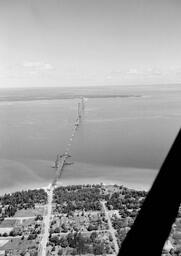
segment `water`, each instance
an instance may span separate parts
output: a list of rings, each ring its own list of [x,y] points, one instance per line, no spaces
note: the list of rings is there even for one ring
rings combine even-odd
[[[133,95],[138,95],[141,97],[107,98],[89,98],[86,102],[86,107],[82,124],[75,137],[71,149],[73,165],[66,167],[62,177],[62,182],[69,182],[74,183],[94,181],[99,182],[103,181],[129,184],[142,187],[149,187],[157,173],[180,127],[181,113],[181,91],[179,86],[172,86],[159,90],[151,87],[145,90],[141,87],[121,89],[121,93]],[[32,186],[38,186],[48,184],[52,179],[56,169],[52,168],[57,153],[63,153],[71,135],[76,117],[78,99],[43,100],[19,101],[14,101],[12,100],[0,102],[0,175],[0,187],[2,192],[22,188],[26,188]]]

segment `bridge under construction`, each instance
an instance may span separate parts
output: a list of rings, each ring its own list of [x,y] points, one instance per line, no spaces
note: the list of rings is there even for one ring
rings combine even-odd
[[[85,104],[84,106],[84,98],[82,98],[78,105],[77,113],[77,117],[74,123],[73,130],[73,131],[70,138],[69,139],[65,152],[61,155],[62,154],[57,154],[54,167],[52,167],[56,169],[56,173],[54,178],[50,186],[47,190],[48,198],[47,209],[47,213],[45,217],[44,218],[44,225],[42,239],[39,248],[39,255],[43,256],[47,256],[47,252],[46,248],[48,240],[49,234],[49,228],[51,220],[52,207],[53,195],[53,191],[56,185],[58,180],[60,179],[63,172],[64,166],[68,164],[72,164],[71,162],[67,162],[67,159],[71,157],[70,152],[70,150],[71,144],[76,133],[81,123],[83,117]]]
[[[78,102],[77,111],[77,116],[73,126],[73,131],[69,140],[66,147],[65,153],[61,155],[59,154],[58,153],[55,161],[55,165],[54,167],[56,170],[56,174],[53,180],[51,185],[54,187],[57,183],[57,182],[60,178],[63,172],[64,167],[65,165],[74,164],[71,162],[67,162],[67,158],[69,158],[71,157],[70,150],[71,145],[74,137],[81,123],[83,117],[85,106],[85,99],[82,97],[80,102]]]

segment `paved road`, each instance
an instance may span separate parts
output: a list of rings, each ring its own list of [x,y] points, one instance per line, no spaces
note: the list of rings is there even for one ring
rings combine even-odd
[[[48,195],[48,201],[47,210],[47,214],[44,218],[44,232],[43,237],[41,241],[41,256],[46,256],[46,246],[48,241],[49,233],[49,229],[51,218],[52,207],[53,193],[53,189],[51,186],[50,191],[47,191]]]
[[[111,219],[110,218],[109,213],[105,205],[106,202],[105,201],[101,201],[103,208],[103,209],[105,213],[106,219],[108,220],[109,230],[111,232],[113,240],[115,247],[116,254],[118,254],[119,250],[119,248],[115,234],[115,230],[112,225]]]

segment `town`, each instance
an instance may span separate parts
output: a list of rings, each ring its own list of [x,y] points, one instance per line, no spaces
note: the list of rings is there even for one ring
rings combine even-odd
[[[48,207],[48,198],[49,188],[45,189],[38,189],[12,193],[0,197],[0,255],[12,256],[35,256],[43,254],[43,241],[45,237],[46,228],[48,233],[45,251],[45,255],[49,256],[64,255],[116,255],[127,233],[131,228],[145,198],[148,192],[129,189],[123,186],[98,184],[94,185],[84,185],[58,186],[53,190],[53,194],[49,225],[46,227],[47,223]],[[178,255],[181,251],[181,213],[180,211],[174,224],[169,238],[166,243],[163,251],[163,255]]]

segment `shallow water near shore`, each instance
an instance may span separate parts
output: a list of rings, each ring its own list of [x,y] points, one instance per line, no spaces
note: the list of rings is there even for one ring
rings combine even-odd
[[[89,181],[126,184],[136,188],[149,188],[153,181],[180,127],[181,115],[181,94],[180,87],[172,87],[162,90],[158,90],[154,88],[147,90],[140,88],[129,89],[120,91],[120,93],[133,94],[139,95],[142,97],[134,97],[87,98],[85,111],[81,126],[73,140],[71,150],[73,165],[65,167],[61,180],[62,183],[89,183]],[[64,153],[72,132],[77,113],[77,104],[79,100],[72,98],[73,99],[47,100],[15,101],[6,101],[0,102],[0,185],[1,193],[26,188],[44,186],[52,181],[55,171],[52,167],[56,158],[57,153]]]

